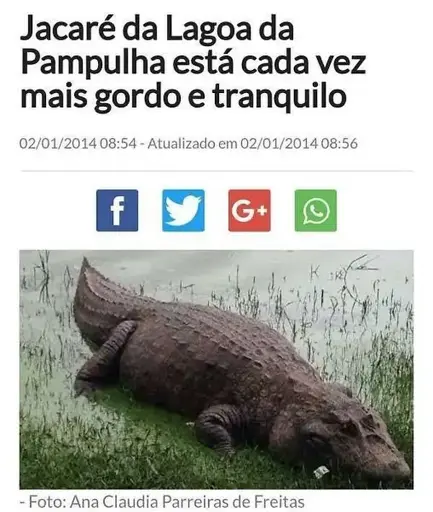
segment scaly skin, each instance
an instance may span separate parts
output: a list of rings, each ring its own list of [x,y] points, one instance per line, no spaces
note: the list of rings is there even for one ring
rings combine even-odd
[[[78,373],[75,385],[78,394],[107,383],[113,375],[140,400],[161,406],[194,419],[197,438],[220,453],[231,455],[237,441],[246,440],[265,446],[277,457],[290,463],[325,464],[379,480],[410,477],[410,470],[389,436],[385,425],[378,415],[364,406],[342,385],[325,383],[315,369],[297,353],[293,345],[282,335],[261,322],[209,306],[175,302],[166,303],[139,296],[105,278],[84,259],[78,282],[74,303],[75,320],[83,336],[96,352]]]

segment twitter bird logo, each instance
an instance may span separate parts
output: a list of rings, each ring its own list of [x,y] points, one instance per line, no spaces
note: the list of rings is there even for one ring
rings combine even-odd
[[[205,195],[204,190],[163,190],[162,204],[163,211],[162,226],[163,231],[199,232],[204,231],[205,225]]]
[[[183,200],[181,204],[176,203],[167,196],[166,203],[166,208],[168,213],[173,220],[171,221],[167,221],[167,224],[174,226],[182,226],[189,223],[196,215],[201,201],[201,197],[197,197],[192,195],[187,195]]]

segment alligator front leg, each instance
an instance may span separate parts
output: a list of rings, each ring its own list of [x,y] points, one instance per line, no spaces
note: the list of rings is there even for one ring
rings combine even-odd
[[[226,456],[231,456],[235,453],[234,446],[235,440],[239,437],[246,426],[246,422],[244,416],[237,407],[230,405],[217,405],[208,408],[200,414],[195,422],[195,432],[199,441],[205,445],[212,448],[221,455]]]
[[[276,418],[274,423],[269,432],[268,448],[273,457],[282,461],[294,464],[296,461],[301,448],[301,440],[297,429],[294,424],[296,416],[289,407],[286,409],[282,410]]]
[[[103,387],[109,380],[117,366],[120,349],[125,345],[129,337],[134,331],[137,325],[135,321],[128,320],[121,323],[114,328],[109,338],[100,348],[82,367],[77,374],[74,385],[76,396],[83,394],[87,395],[99,388]]]

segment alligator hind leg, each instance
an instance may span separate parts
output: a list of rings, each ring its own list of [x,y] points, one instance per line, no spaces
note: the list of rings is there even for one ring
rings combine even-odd
[[[113,329],[109,338],[100,348],[82,367],[77,374],[74,385],[76,396],[83,394],[87,395],[99,388],[103,387],[109,381],[117,367],[118,363],[118,357],[122,348],[126,343],[129,337],[135,330],[137,325],[135,321],[128,320],[121,323]]]
[[[240,411],[237,407],[229,405],[217,405],[208,408],[200,414],[195,422],[195,432],[198,440],[205,445],[212,448],[221,455],[230,456],[234,454],[234,443],[236,438],[240,436],[245,428],[246,424],[245,419]]]

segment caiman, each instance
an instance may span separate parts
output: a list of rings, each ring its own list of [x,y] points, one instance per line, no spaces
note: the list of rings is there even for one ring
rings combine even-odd
[[[341,384],[325,382],[314,368],[297,353],[293,344],[284,336],[262,322],[211,306],[179,302],[163,302],[137,294],[107,279],[84,258],[78,280],[74,304],[75,321],[83,337],[94,353],[78,372],[75,382],[76,395],[87,394],[108,384],[119,383],[139,400],[163,407],[192,419],[197,440],[221,454],[231,456],[239,442],[250,442],[268,449],[273,456],[289,464],[310,467],[322,465],[375,481],[408,480],[411,473],[410,468],[390,437],[386,425],[377,412],[366,406]]]

